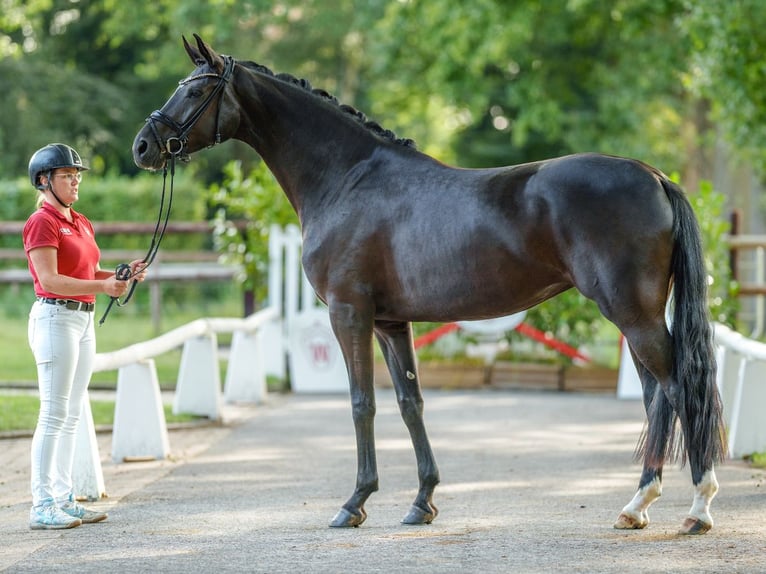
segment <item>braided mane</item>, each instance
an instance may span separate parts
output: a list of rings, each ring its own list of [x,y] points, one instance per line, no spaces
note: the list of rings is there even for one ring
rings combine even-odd
[[[336,97],[324,90],[313,88],[309,81],[305,79],[299,79],[287,73],[280,73],[276,74],[271,70],[265,66],[251,61],[239,61],[240,64],[249,69],[299,87],[321,99],[332,103],[345,113],[350,115],[366,128],[375,134],[386,139],[390,140],[394,143],[415,149],[416,145],[412,139],[404,138],[398,138],[394,132],[384,128],[374,121],[368,119],[365,114],[351,106],[339,102]]]

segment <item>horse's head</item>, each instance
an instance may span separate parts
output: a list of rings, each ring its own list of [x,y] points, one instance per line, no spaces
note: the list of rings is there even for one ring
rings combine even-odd
[[[169,157],[173,156],[188,161],[189,154],[229,139],[237,129],[238,121],[237,105],[225,105],[228,83],[232,76],[235,63],[233,58],[219,55],[194,33],[197,45],[193,47],[183,38],[185,48],[196,68],[189,76],[179,82],[179,86],[162,108],[151,113],[144,126],[137,134],[132,147],[135,164],[144,169],[161,169]]]

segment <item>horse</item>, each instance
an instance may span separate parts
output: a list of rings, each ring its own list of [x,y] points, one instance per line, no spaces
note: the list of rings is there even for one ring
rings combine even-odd
[[[151,113],[135,138],[131,152],[138,167],[156,171],[195,152],[233,138],[249,144],[271,170],[299,217],[303,241],[302,264],[313,289],[325,304],[347,368],[357,451],[357,471],[354,492],[330,521],[330,527],[357,527],[366,520],[365,502],[379,487],[374,431],[373,340],[377,339],[394,384],[397,403],[416,454],[419,488],[402,524],[430,524],[439,513],[432,498],[440,477],[423,418],[424,402],[419,382],[411,323],[488,319],[522,311],[573,287],[595,302],[604,316],[618,327],[626,339],[641,380],[646,421],[634,455],[644,463],[635,495],[621,510],[613,527],[620,529],[644,529],[649,523],[648,507],[661,495],[663,465],[679,456],[689,464],[694,490],[693,503],[679,530],[684,534],[702,534],[714,526],[709,505],[719,489],[714,467],[726,457],[721,401],[715,382],[715,361],[707,302],[707,280],[698,223],[683,190],[660,171],[638,160],[593,153],[583,153],[506,167],[465,169],[449,166],[417,150],[413,141],[399,137],[305,80],[273,72],[265,66],[219,54],[195,33],[196,46],[183,39],[185,49],[195,67],[161,108]]]

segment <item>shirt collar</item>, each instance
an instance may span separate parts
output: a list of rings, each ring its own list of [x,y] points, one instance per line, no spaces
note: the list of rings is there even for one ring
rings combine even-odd
[[[64,215],[59,211],[53,205],[48,202],[43,202],[42,209],[54,215],[58,218],[69,223],[70,223]],[[72,219],[72,223],[77,222],[80,217],[80,214],[70,207],[70,212]]]

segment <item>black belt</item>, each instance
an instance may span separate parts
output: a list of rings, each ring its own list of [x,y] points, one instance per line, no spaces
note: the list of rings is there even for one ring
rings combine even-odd
[[[95,308],[95,303],[87,303],[75,300],[61,299],[38,297],[38,301],[43,303],[62,306],[69,310],[79,310],[87,312],[93,312]]]

